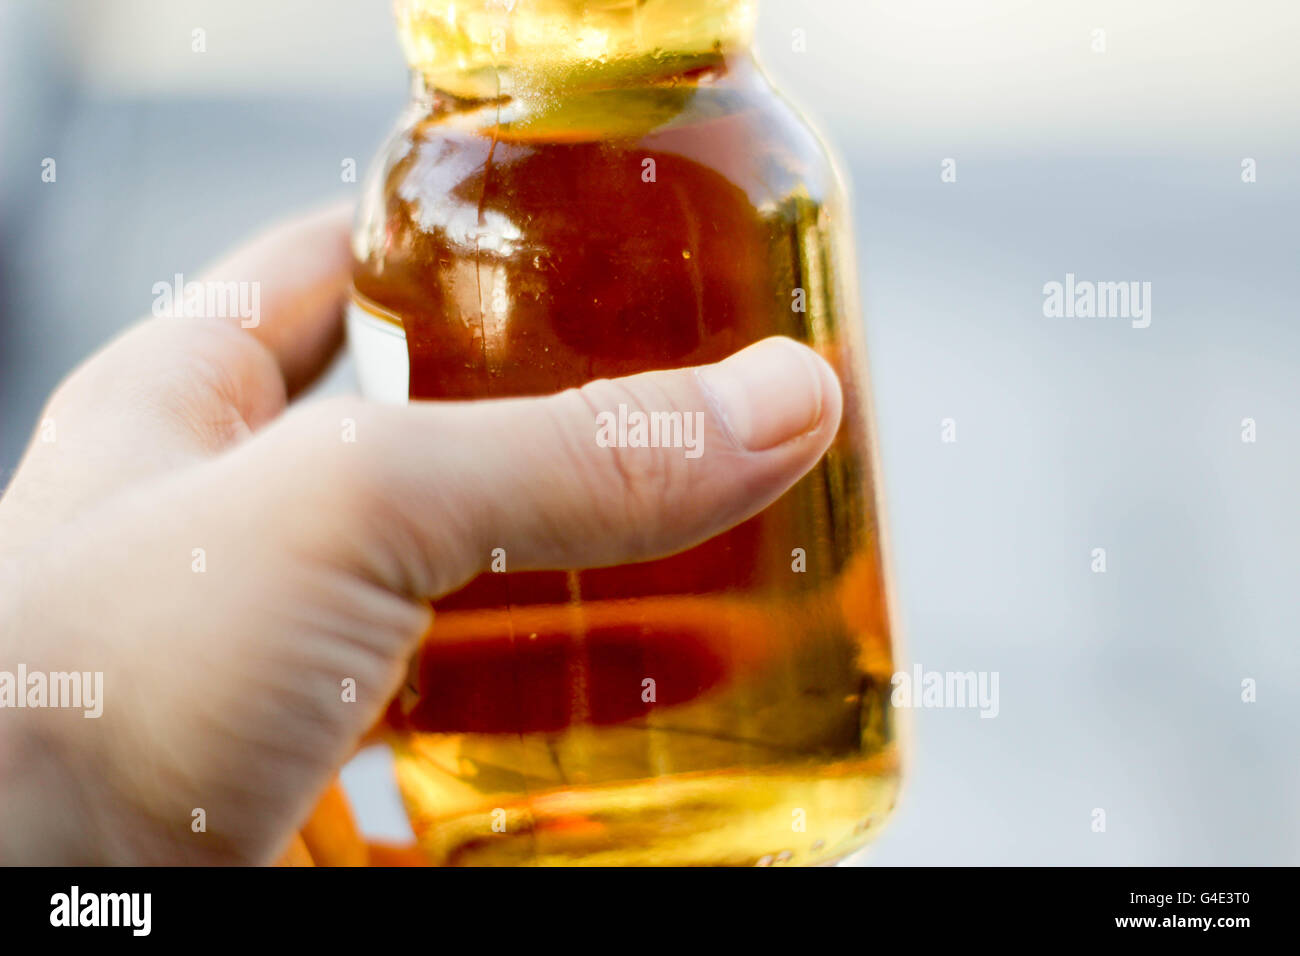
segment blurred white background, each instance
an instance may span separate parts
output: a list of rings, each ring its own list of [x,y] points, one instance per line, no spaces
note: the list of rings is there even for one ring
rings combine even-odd
[[[969,710],[915,712],[908,788],[891,830],[860,859],[867,863],[1300,864],[1300,601],[1295,550],[1300,462],[1300,325],[1292,317],[1300,238],[1300,4],[1278,0],[765,0],[759,45],[772,74],[835,143],[853,183],[867,320],[908,658],[931,670],[998,671],[1002,706],[995,720]],[[46,393],[79,358],[149,307],[153,281],[193,270],[266,219],[357,188],[339,182],[341,159],[369,160],[405,99],[405,72],[382,0],[0,0],[0,470],[13,467]],[[1065,277],[1152,282],[1152,325],[1141,330],[1122,320],[1045,319],[1041,287]],[[366,825],[375,833],[401,833],[401,811],[374,755],[346,775]],[[42,158],[58,158],[58,185],[40,183]],[[1107,549],[1107,573],[1089,570],[1094,547]],[[193,28],[207,30],[207,53],[190,52]],[[1258,442],[1241,442],[1241,420],[1256,419]],[[1244,678],[1258,682],[1257,703],[1240,701]],[[939,440],[944,418],[956,421],[957,442]],[[1091,831],[1093,808],[1106,810],[1107,832]],[[957,182],[940,181],[943,160],[956,160]],[[1256,160],[1257,182],[1241,181],[1244,158]]]

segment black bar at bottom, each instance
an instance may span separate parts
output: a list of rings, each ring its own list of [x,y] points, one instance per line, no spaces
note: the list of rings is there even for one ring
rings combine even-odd
[[[0,870],[0,930],[7,944],[39,937],[78,936],[77,941],[159,939],[175,942],[282,942],[294,945],[382,942],[405,936],[440,948],[467,933],[483,946],[536,935],[535,945],[589,949],[602,937],[614,944],[620,926],[631,935],[673,932],[679,941],[720,933],[734,945],[752,932],[789,931],[812,946],[830,929],[867,942],[892,929],[931,943],[947,938],[974,941],[1096,938],[1183,941],[1200,938],[1228,944],[1257,929],[1285,930],[1295,872],[1287,869],[1214,869],[830,868],[783,875],[772,869],[727,873],[698,870],[573,871],[389,869],[343,870],[30,869]],[[613,938],[600,936],[601,925],[615,931]]]

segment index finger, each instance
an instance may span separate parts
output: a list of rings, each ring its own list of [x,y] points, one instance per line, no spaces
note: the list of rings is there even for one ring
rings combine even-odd
[[[203,275],[203,283],[239,283],[253,314],[230,316],[224,319],[246,330],[273,355],[284,379],[286,393],[291,397],[309,385],[327,365],[342,343],[342,308],[351,280],[352,259],[349,238],[353,207],[351,200],[327,206],[269,228],[212,265]]]

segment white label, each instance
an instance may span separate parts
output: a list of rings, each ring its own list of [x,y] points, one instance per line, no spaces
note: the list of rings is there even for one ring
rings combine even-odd
[[[347,313],[347,332],[350,351],[354,359],[361,392],[366,398],[389,404],[406,404],[409,393],[409,357],[404,331],[392,323],[376,317],[353,302],[349,302]]]

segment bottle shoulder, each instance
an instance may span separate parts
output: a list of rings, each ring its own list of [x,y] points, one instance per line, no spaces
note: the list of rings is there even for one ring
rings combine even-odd
[[[757,208],[780,202],[795,194],[819,201],[829,201],[839,189],[834,164],[819,137],[794,106],[764,82],[741,85],[682,85],[590,91],[546,103],[492,102],[476,104],[414,103],[403,113],[372,167],[362,203],[381,208],[414,196],[429,199],[441,194],[440,207],[474,199],[472,185],[489,170],[529,169],[543,171],[557,190],[568,191],[612,185],[660,184],[660,166],[690,165],[695,173],[709,174],[745,192]]]
[[[798,112],[763,80],[759,82],[604,91],[527,111],[512,103],[414,107],[404,115],[368,176],[353,241],[358,291],[398,314],[450,289],[471,306],[497,286],[497,272],[518,271],[516,290],[554,299],[558,287],[580,287],[595,301],[612,301],[644,281],[679,273],[701,279],[700,264],[732,258],[745,263],[736,273],[783,275],[837,259],[846,224],[836,170],[819,138]],[[642,292],[645,309],[664,294]]]

